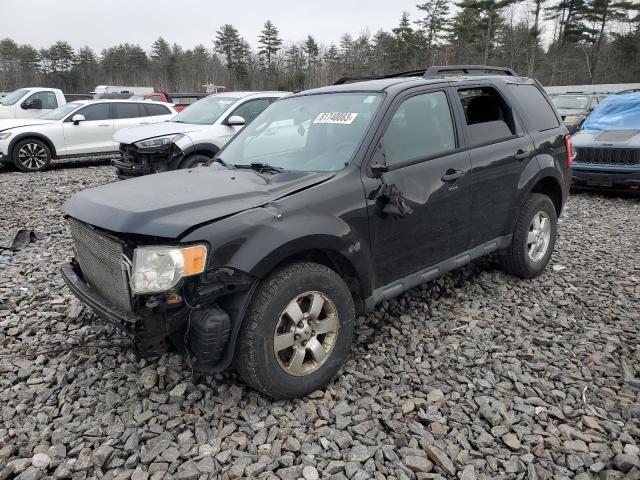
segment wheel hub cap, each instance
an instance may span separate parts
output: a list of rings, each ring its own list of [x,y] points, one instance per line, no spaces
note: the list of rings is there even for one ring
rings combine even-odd
[[[290,302],[280,315],[274,334],[274,353],[281,368],[287,373],[294,376],[304,376],[316,371],[329,357],[335,345],[339,328],[339,324],[336,307],[330,299],[325,294],[315,291],[309,291],[299,295]]]
[[[32,170],[41,168],[45,165],[47,156],[45,149],[40,145],[36,143],[29,143],[22,146],[18,153],[18,159],[26,168]]]
[[[535,214],[530,225],[527,240],[527,247],[528,255],[531,261],[536,262],[540,261],[546,254],[550,243],[551,235],[551,223],[548,213],[541,211]]]

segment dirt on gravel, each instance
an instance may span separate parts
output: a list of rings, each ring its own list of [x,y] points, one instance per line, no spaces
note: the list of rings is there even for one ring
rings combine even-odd
[[[59,266],[71,256],[72,244],[60,205],[74,192],[116,180],[112,169],[104,164],[63,162],[40,174],[24,174],[0,167],[0,237],[16,228],[32,228],[43,237],[19,251],[0,250],[0,478],[147,479],[251,478],[418,479],[640,479],[640,199],[587,193],[571,196],[560,222],[556,250],[545,273],[534,280],[521,280],[502,273],[494,258],[484,259],[406,293],[358,319],[352,354],[334,383],[300,400],[273,402],[241,384],[232,371],[210,377],[193,377],[183,358],[174,353],[152,362],[136,357],[126,337],[100,322],[68,292],[59,274]]]

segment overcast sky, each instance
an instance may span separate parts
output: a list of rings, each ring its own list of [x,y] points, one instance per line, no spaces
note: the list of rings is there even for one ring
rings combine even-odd
[[[281,37],[286,41],[300,41],[310,34],[323,44],[335,43],[345,31],[355,35],[368,28],[373,33],[379,29],[389,30],[397,25],[403,9],[410,12],[413,20],[417,18],[416,0],[232,0],[39,0],[0,0],[0,38],[9,37],[20,43],[28,43],[38,48],[47,47],[58,40],[67,40],[75,49],[87,45],[98,52],[106,47],[125,42],[138,44],[148,51],[152,42],[160,36],[187,48],[200,44],[211,47],[217,28],[226,23],[233,24],[254,47],[265,20],[269,19],[279,28]]]

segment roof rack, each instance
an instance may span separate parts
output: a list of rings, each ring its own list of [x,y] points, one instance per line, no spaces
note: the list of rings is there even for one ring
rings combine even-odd
[[[404,77],[410,77],[414,76],[418,77],[423,76],[427,69],[420,69],[418,70],[407,71],[384,75],[372,75],[350,76],[344,76],[335,81],[333,85],[338,85],[362,81],[372,80],[393,78]]]
[[[513,69],[505,67],[501,67],[482,65],[448,65],[446,66],[433,66],[428,68],[423,75],[425,78],[443,76],[449,74],[459,74],[461,73],[466,75],[489,74],[494,74],[512,76],[517,76],[517,73]]]
[[[480,65],[449,65],[447,66],[434,66],[424,69],[413,70],[384,75],[372,75],[344,76],[335,81],[333,85],[339,85],[362,81],[384,79],[406,77],[416,77],[431,78],[444,76],[448,73],[452,75],[458,74],[471,75],[476,75],[480,74],[485,75],[497,74],[498,75],[517,76],[517,73],[511,68]]]

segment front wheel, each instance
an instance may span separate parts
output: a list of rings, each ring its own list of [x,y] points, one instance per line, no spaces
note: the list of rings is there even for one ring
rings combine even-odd
[[[35,139],[26,139],[17,143],[13,150],[13,163],[18,169],[24,172],[34,172],[43,170],[51,163],[51,152],[48,146],[42,141]]]
[[[557,214],[553,203],[547,195],[536,193],[530,195],[522,207],[517,221],[511,244],[507,250],[501,255],[500,260],[503,267],[508,273],[524,278],[533,278],[542,273],[549,261],[554,249],[557,230]]]
[[[200,154],[194,154],[184,159],[180,164],[179,169],[185,169],[197,167],[201,166],[208,162],[210,158],[204,155]]]
[[[234,364],[242,379],[252,387],[276,399],[300,397],[323,387],[335,377],[350,351],[353,332],[354,314],[353,298],[345,282],[336,272],[318,263],[292,263],[277,270],[264,279],[258,287],[247,311],[236,345]]]

